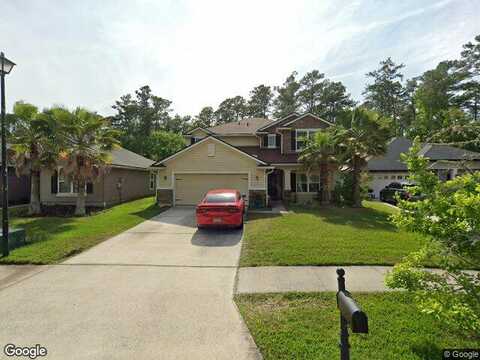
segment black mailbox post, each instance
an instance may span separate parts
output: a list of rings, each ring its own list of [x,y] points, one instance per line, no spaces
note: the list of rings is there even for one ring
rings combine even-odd
[[[368,333],[368,320],[367,316],[360,308],[351,296],[351,294],[345,289],[345,277],[344,279],[345,272],[343,268],[337,269],[338,281],[337,304],[340,311],[340,358],[342,360],[350,360],[350,353],[349,349],[350,347],[348,339],[349,336],[348,329],[349,324],[353,333]]]

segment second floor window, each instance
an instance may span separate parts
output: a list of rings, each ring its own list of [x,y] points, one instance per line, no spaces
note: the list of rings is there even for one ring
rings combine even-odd
[[[300,151],[304,149],[305,145],[306,145],[307,139],[312,138],[314,135],[318,130],[316,129],[297,129],[296,132],[296,151]]]
[[[277,136],[274,134],[270,134],[268,135],[267,144],[268,148],[276,148],[277,146],[276,142]]]

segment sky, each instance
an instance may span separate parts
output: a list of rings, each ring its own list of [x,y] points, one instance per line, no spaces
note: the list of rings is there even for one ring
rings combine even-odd
[[[330,79],[343,82],[354,99],[360,100],[367,80],[364,74],[378,67],[379,62],[388,57],[407,66],[403,70],[406,78],[417,76],[434,67],[442,60],[458,58],[462,45],[480,34],[480,1],[476,0],[381,0],[307,0],[303,1],[261,0],[179,0],[175,1],[159,0],[80,0],[0,0],[0,50],[17,65],[7,79],[7,110],[16,101],[21,100],[35,104],[40,108],[61,104],[70,108],[81,106],[106,116],[114,113],[111,107],[118,98],[148,84],[156,95],[171,100],[173,112],[185,115],[195,115],[205,106],[216,106],[226,98],[238,95],[247,96],[252,88],[261,84],[280,85],[293,70],[301,75],[316,68]]]

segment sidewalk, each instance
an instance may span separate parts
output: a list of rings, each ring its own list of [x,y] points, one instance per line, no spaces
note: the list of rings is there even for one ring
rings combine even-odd
[[[237,293],[257,293],[280,292],[307,292],[338,291],[336,270],[339,266],[268,266],[266,267],[251,267],[239,268],[237,288]],[[346,287],[349,291],[356,292],[369,292],[392,291],[385,286],[384,281],[386,274],[393,268],[389,266],[341,266],[345,271]]]

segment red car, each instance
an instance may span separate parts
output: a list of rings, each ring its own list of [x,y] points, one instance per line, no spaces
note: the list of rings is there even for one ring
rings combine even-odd
[[[196,207],[197,228],[222,226],[223,227],[242,227],[245,210],[245,202],[239,191],[230,189],[218,189],[208,191],[204,198]]]

